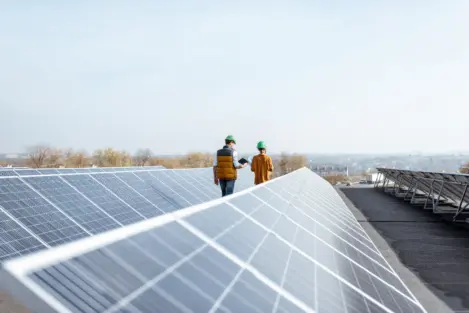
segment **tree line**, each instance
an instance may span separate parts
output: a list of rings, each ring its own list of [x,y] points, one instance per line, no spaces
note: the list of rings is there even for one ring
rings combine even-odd
[[[137,150],[133,155],[127,151],[115,149],[110,147],[96,150],[90,154],[83,150],[63,149],[42,145],[36,145],[26,148],[26,159],[15,160],[13,165],[18,166],[26,166],[34,168],[53,168],[62,167],[81,168],[93,166],[102,167],[148,166],[162,165],[168,168],[189,168],[208,167],[212,166],[214,159],[214,153],[193,152],[185,155],[168,157],[155,155],[152,150],[145,148]],[[308,161],[305,155],[283,153],[277,157],[273,157],[276,174],[282,175],[290,172],[307,165]]]
[[[178,168],[191,168],[212,167],[214,159],[214,153],[209,153],[195,152],[184,155],[167,157],[155,155],[152,150],[145,148],[139,149],[133,155],[127,151],[110,148],[97,149],[90,154],[83,150],[65,149],[56,148],[44,145],[37,145],[26,148],[26,159],[16,160],[13,165],[18,166],[25,166],[35,168],[56,168],[60,167],[79,168],[83,168],[92,166],[103,167],[151,166],[161,165],[169,169]],[[309,160],[305,155],[297,154],[282,153],[277,156],[273,156],[274,170],[272,177],[278,177],[303,167],[308,166]],[[338,181],[343,181],[344,177],[331,176],[323,178],[334,184]],[[2,163],[6,166],[6,161]]]

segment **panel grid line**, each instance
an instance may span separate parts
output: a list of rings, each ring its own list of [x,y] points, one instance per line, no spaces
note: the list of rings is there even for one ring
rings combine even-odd
[[[201,199],[196,195],[195,195],[185,187],[177,181],[172,178],[173,177],[167,176],[169,175],[165,172],[162,172],[162,175],[164,175],[168,178],[166,179],[173,181],[177,185],[183,189],[189,194],[202,203],[203,199]],[[150,173],[150,175],[155,176]],[[191,204],[193,203],[188,202]]]
[[[418,304],[423,310],[423,308],[417,298],[411,291],[408,287],[402,280],[401,278],[394,269],[384,257],[383,258],[384,262],[386,263],[392,272],[397,278],[398,280],[404,287],[407,291]],[[375,249],[379,251],[378,247],[376,245],[372,240],[371,242],[372,244],[375,248]],[[346,205],[345,202],[344,204]],[[371,238],[369,239],[371,240]]]
[[[282,276],[280,287],[283,288],[284,284],[286,280],[287,274],[290,264],[291,257],[292,255],[293,249],[290,248],[289,254],[287,260]],[[277,311],[280,299],[280,294],[278,293],[271,313],[276,313]],[[297,236],[298,232],[298,225],[295,229],[295,233],[292,241],[294,242]],[[315,297],[315,302],[317,306],[317,295]],[[318,310],[316,305],[315,311],[317,312]],[[316,292],[317,288],[315,288],[315,296]]]
[[[161,280],[175,270],[181,265],[188,261],[209,245],[206,241],[203,245],[188,255],[182,258],[181,260],[169,267],[162,273],[156,277],[146,283],[140,288],[133,293],[122,299],[112,307],[102,313],[112,313],[121,308],[128,303],[129,303],[139,295],[145,291],[149,289],[154,288],[157,282]],[[232,228],[246,220],[246,216],[233,224],[222,232],[216,236],[216,238],[220,237],[231,230]],[[181,220],[177,220],[178,223],[185,227],[185,223]]]
[[[311,313],[315,313],[315,311],[300,300],[279,286],[254,268],[249,264],[240,260],[240,259],[220,245],[214,239],[210,238],[204,234],[199,230],[183,220],[177,221],[187,229],[206,242],[212,247],[240,266],[245,268],[265,284],[267,285],[275,291],[280,294],[305,311]],[[387,313],[393,313],[392,311]]]
[[[71,184],[66,180],[62,177],[59,178],[66,184],[72,188],[77,192],[80,194],[95,206],[104,214],[107,216],[119,225],[122,226],[124,225],[107,212],[96,203],[83,193],[77,188]]]
[[[136,190],[126,182],[122,179],[116,175],[115,176],[116,178],[124,184],[130,189],[132,190],[145,200],[148,203],[157,209],[161,212],[164,213],[164,211],[160,209],[157,205],[152,202],[139,192]]]
[[[205,195],[210,198],[211,198],[215,195],[213,192],[211,196],[210,194],[209,196],[205,191],[209,190],[207,191],[212,191],[212,189],[204,188],[205,192],[204,190],[203,192],[201,188],[195,186],[195,182],[191,182],[185,177],[181,174],[176,171],[174,173],[186,182],[190,184],[194,184],[192,186],[196,189],[201,193]],[[200,186],[204,186],[199,183],[198,184]]]
[[[144,219],[148,219],[146,217],[139,212],[129,204],[116,194],[106,186],[99,181],[92,175],[90,174],[91,179],[98,183],[100,185],[105,189],[111,194],[119,200],[125,205]]]
[[[159,178],[155,176],[150,173],[148,174],[154,179],[158,180],[158,182],[165,186],[175,194],[179,196],[180,196],[181,200],[182,199],[190,205],[192,205],[192,203],[188,201],[188,200],[173,189],[165,183],[159,179]]]
[[[4,176],[0,175],[0,180],[4,179],[8,179],[21,177],[25,178],[38,177],[38,176],[43,177],[72,176],[96,174],[100,173],[103,174],[108,174],[110,175],[118,173],[128,173],[149,172],[155,172],[164,171],[168,170],[162,168],[160,169],[139,170],[137,171],[133,170],[115,171],[100,171],[81,173],[76,172],[70,173],[49,174],[27,175],[22,175]],[[67,169],[72,169],[70,168],[64,168]],[[186,169],[180,169],[183,170],[188,170]]]
[[[357,291],[364,296],[365,296],[375,303],[392,312],[386,307],[367,294],[362,291],[349,282],[326,267],[317,261],[295,246],[294,246],[289,242],[285,240],[281,237],[277,235],[280,240],[308,259],[316,264],[329,273]],[[348,258],[351,262],[356,264],[359,267],[396,292],[415,304],[419,306],[418,302],[404,294],[393,286],[388,283],[369,271],[365,268],[359,264]],[[227,203],[234,208],[240,213],[244,215],[248,218],[266,231],[270,231],[270,230],[253,218],[242,211],[232,204]],[[333,247],[326,243],[331,249],[335,250]],[[337,250],[336,252],[340,254]]]
[[[362,234],[358,233],[356,229],[354,229],[350,226],[344,223],[339,219],[338,219],[329,212],[327,210],[323,210],[319,205],[319,210],[322,212],[319,212],[315,211],[315,213],[319,215],[336,226],[337,227],[345,231],[346,232],[356,240],[361,242],[361,241],[362,240],[356,238],[342,227],[337,224],[337,222],[333,221],[326,216],[325,217],[326,214],[332,217],[335,217],[337,220],[339,222],[348,228],[359,236],[371,243],[372,242],[369,238]],[[310,206],[305,202],[299,197],[297,197],[298,201],[299,201],[305,205]],[[291,195],[292,195],[289,191],[284,188],[285,191]],[[279,195],[278,196],[282,198],[282,197],[283,196]],[[309,215],[307,214],[305,213],[305,215]],[[325,214],[321,213],[324,212]],[[268,188],[270,187],[265,187]]]
[[[293,223],[326,245],[336,252],[340,254],[348,259],[353,263],[362,268],[368,272],[370,272],[369,271],[359,264],[357,263],[348,256],[334,247],[321,238],[314,234],[303,226],[299,224],[288,216],[284,216],[288,219]],[[388,271],[390,274],[395,275],[395,273],[391,272],[378,262],[372,258],[365,254],[354,246],[350,244],[346,241],[340,236],[336,234],[328,228],[317,221],[307,216],[309,218],[319,225],[320,225],[325,229],[336,236],[338,238],[342,240],[348,244],[353,248],[372,261],[376,264],[380,266],[384,269]],[[278,212],[280,212],[278,210],[262,199],[253,194],[253,196],[257,198],[261,201],[263,202],[272,209]],[[293,205],[295,208],[297,207]],[[258,223],[257,220],[256,223]]]
[[[237,274],[235,276],[230,283],[216,301],[208,313],[213,313],[218,309],[222,302],[224,300],[228,293],[232,291],[233,287],[239,280],[245,269],[244,267],[241,267]],[[270,234],[270,232],[266,232],[262,239],[251,253],[246,263],[250,264],[254,257],[258,252],[260,248]],[[272,227],[273,227],[277,224],[279,220],[281,215],[279,215],[276,220],[273,224]]]
[[[20,181],[21,181],[32,190],[37,194],[41,196],[44,200],[65,216],[70,220],[77,226],[85,232],[86,234],[91,235],[93,235],[79,223],[56,205],[52,202],[39,191],[35,188],[32,186],[21,177],[19,177]]]
[[[347,234],[358,242],[360,242],[365,247],[378,256],[382,259],[383,257],[379,254],[379,250],[375,247],[375,250],[371,249],[371,247],[367,245],[342,228],[342,227],[338,225],[333,221],[330,220],[320,213],[318,212],[314,212],[318,215],[324,218],[329,222],[342,231]],[[295,205],[292,205],[300,212],[308,218],[314,221],[331,232],[335,234],[335,232],[333,231],[328,227],[324,225],[324,224],[310,216],[310,215],[306,213],[300,208]],[[348,242],[346,239],[341,237],[343,240]],[[283,198],[279,194],[278,197]],[[303,201],[301,200],[300,200],[298,196],[297,199],[299,199],[299,201]],[[351,246],[355,247],[354,245]],[[385,268],[386,270],[386,267],[382,267]],[[306,202],[305,205],[307,205]]]
[[[38,236],[34,233],[20,221],[17,219],[12,215],[5,209],[0,205],[0,211],[6,215],[9,218],[22,228],[25,231],[41,243],[46,247],[50,247],[51,246],[44,241]]]
[[[344,216],[346,211],[341,209],[337,211],[334,211],[338,214],[336,216],[327,210],[323,209],[323,205],[326,206],[330,206],[330,203],[324,199],[321,199],[321,197],[315,197],[319,199],[313,200],[308,194],[303,197],[309,201],[314,201],[314,203],[319,205],[314,209],[319,209],[321,216],[329,220],[333,219],[335,222],[333,223],[338,223],[349,229],[364,240],[365,240],[369,243],[373,242],[372,241],[358,222],[356,218],[350,218]],[[298,198],[300,202],[309,207],[310,205],[304,199]],[[352,224],[348,224],[346,221],[350,222]],[[338,200],[337,198],[333,201]],[[289,192],[288,190],[285,192]]]

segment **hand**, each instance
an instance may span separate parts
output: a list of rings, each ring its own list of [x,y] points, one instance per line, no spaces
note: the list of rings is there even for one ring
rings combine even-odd
[[[214,184],[217,185],[219,184],[219,181],[216,177],[214,180]]]

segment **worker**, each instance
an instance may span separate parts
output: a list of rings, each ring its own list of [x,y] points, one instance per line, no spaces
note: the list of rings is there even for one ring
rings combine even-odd
[[[271,175],[273,171],[273,163],[271,157],[266,154],[266,144],[262,141],[258,141],[257,147],[259,154],[253,157],[251,164],[251,170],[255,175],[254,183],[257,185],[265,182],[271,179]]]
[[[225,144],[222,149],[218,150],[215,157],[213,167],[214,183],[220,186],[222,193],[222,197],[232,194],[234,192],[234,188],[237,177],[237,169],[240,169],[246,167],[248,163],[242,164],[238,163],[238,154],[235,149],[236,141],[232,135],[230,135],[225,138]]]

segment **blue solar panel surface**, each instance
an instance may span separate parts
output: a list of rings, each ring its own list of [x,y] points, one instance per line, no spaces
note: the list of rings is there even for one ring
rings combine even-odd
[[[69,174],[51,174],[50,172],[76,169],[53,169],[40,173],[43,169],[37,170],[27,169],[15,170],[15,175],[0,176],[0,204],[1,222],[4,227],[0,232],[0,261],[40,249],[44,249],[140,221],[216,198],[220,197],[220,192],[210,179],[212,172],[212,168],[179,170],[152,169],[144,167],[129,171],[125,168],[119,172],[106,168],[107,172],[84,174],[77,173]],[[252,185],[251,175],[241,175],[240,184],[236,185],[236,190],[249,186],[248,180]]]
[[[0,176],[25,176],[35,175],[64,174],[87,173],[110,172],[133,171],[146,171],[160,169],[166,169],[162,166],[141,166],[137,167],[105,167],[71,168],[40,168],[36,169],[28,168],[0,168]]]
[[[305,312],[332,313],[395,312],[424,313],[424,309],[388,264],[333,188],[319,177],[305,168],[281,178],[245,191],[233,196],[165,215],[100,235],[100,240],[84,239],[68,247],[63,247],[7,263],[6,268],[17,280],[28,285],[50,309],[65,312],[131,312],[135,313],[200,312],[223,312],[227,313],[250,312]]]

